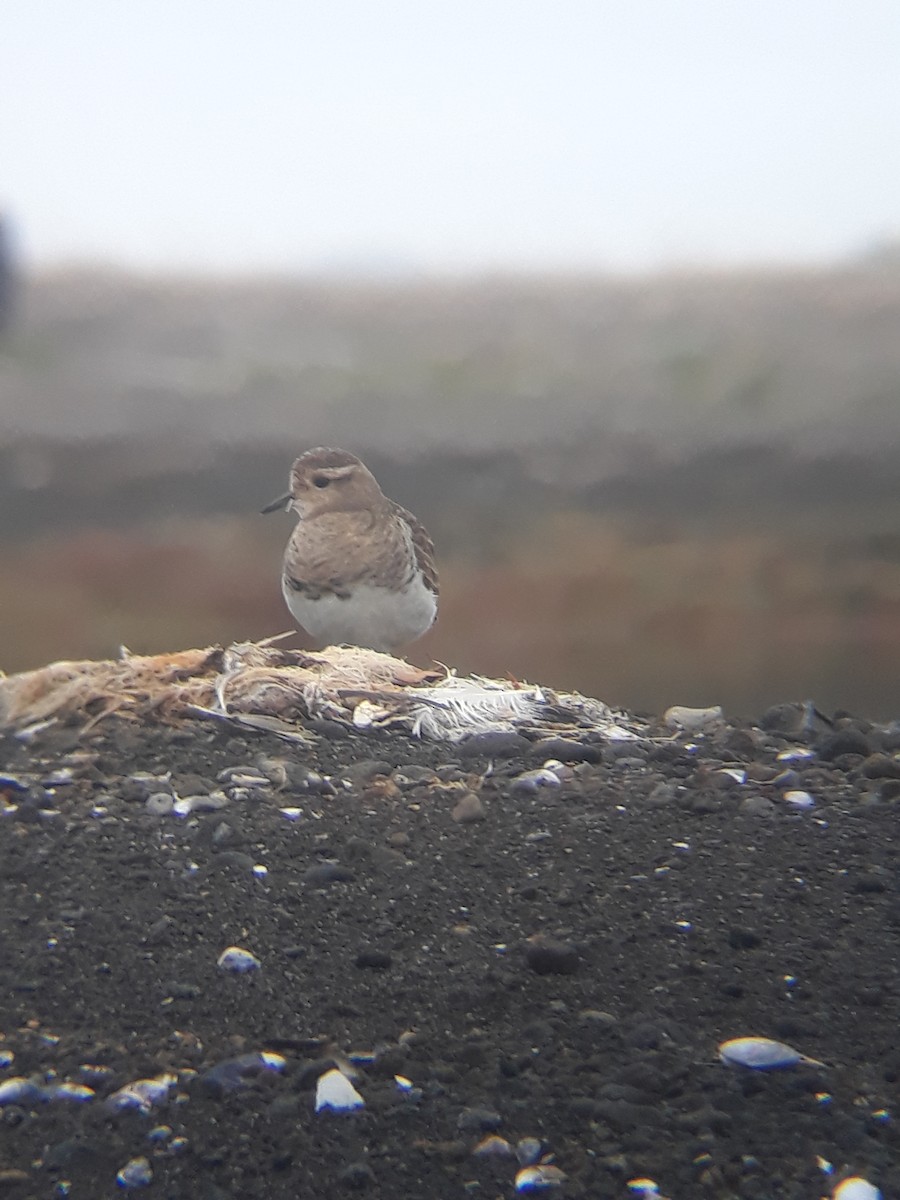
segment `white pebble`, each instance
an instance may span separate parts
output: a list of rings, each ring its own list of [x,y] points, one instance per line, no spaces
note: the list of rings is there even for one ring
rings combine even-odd
[[[260,969],[262,964],[251,952],[236,946],[231,946],[224,950],[217,960],[217,966],[221,969],[240,974],[253,972]]]
[[[784,793],[784,800],[789,804],[796,808],[805,809],[814,807],[815,802],[813,797],[809,792],[801,790],[789,790]]]
[[[116,1111],[128,1109],[136,1109],[145,1114],[149,1113],[154,1106],[162,1103],[168,1098],[171,1088],[177,1081],[177,1075],[167,1073],[154,1078],[139,1079],[125,1085],[109,1096],[105,1102],[107,1108]]]
[[[668,728],[690,732],[697,732],[701,730],[718,724],[723,718],[723,709],[719,706],[713,706],[706,708],[697,708],[677,705],[669,707],[663,715],[663,720]]]
[[[316,1112],[328,1109],[338,1112],[347,1112],[364,1106],[364,1099],[356,1090],[348,1078],[340,1070],[332,1069],[320,1076],[317,1082],[315,1105]]]
[[[149,1185],[154,1177],[149,1160],[145,1157],[138,1157],[129,1161],[118,1173],[116,1179],[120,1187],[127,1188],[141,1187]]]
[[[553,1165],[543,1164],[541,1165],[524,1167],[517,1174],[515,1180],[515,1187],[517,1191],[534,1191],[550,1189],[560,1187],[566,1178],[565,1173]]]
[[[832,1193],[833,1200],[882,1200],[882,1194],[879,1189],[862,1177],[854,1176],[845,1179],[835,1187]]]

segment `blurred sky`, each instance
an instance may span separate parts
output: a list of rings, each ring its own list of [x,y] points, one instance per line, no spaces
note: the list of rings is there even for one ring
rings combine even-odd
[[[29,263],[99,260],[147,269],[453,271],[571,267],[629,270],[665,265],[830,259],[900,236],[900,2],[890,0],[26,0],[4,7],[0,36],[0,209],[10,214]]]

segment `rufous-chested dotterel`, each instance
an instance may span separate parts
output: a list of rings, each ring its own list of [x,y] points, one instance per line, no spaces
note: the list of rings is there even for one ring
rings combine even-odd
[[[357,457],[341,449],[319,447],[302,454],[292,465],[289,494],[264,508],[267,513],[285,506],[299,518],[285,551],[281,584],[287,607],[302,628],[321,645],[350,644],[393,653],[423,635],[434,622],[437,610],[438,584],[432,540],[415,516],[385,496],[373,475]]]

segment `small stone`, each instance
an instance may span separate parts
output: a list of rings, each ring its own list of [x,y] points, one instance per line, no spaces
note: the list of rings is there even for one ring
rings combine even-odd
[[[188,982],[172,981],[165,986],[166,996],[174,1000],[191,1000],[199,998],[202,994],[201,986]]]
[[[363,1107],[365,1102],[346,1075],[336,1069],[330,1069],[319,1076],[316,1090],[315,1111],[320,1112],[328,1110],[338,1112],[347,1112]]]
[[[217,961],[217,966],[221,969],[237,974],[251,973],[260,969],[262,964],[251,952],[236,946],[231,946],[222,952]]]
[[[677,794],[677,785],[661,781],[652,788],[645,801],[646,806],[650,808],[659,808],[667,806],[673,802]]]
[[[776,811],[776,805],[769,798],[759,795],[754,795],[747,797],[740,802],[739,809],[742,813],[753,816],[768,816],[772,814]]]
[[[728,934],[728,944],[734,949],[743,950],[754,949],[761,945],[762,940],[759,935],[752,930],[741,927],[733,927]]]
[[[572,944],[538,934],[529,939],[525,952],[526,962],[532,970],[541,975],[553,974],[570,975],[577,971],[579,964],[579,954]]]
[[[876,894],[880,894],[886,891],[886,881],[877,873],[873,871],[862,875],[853,882],[852,889],[854,893],[863,895],[868,894],[872,895]]]
[[[26,1171],[14,1168],[5,1168],[0,1171],[0,1191],[10,1188],[17,1188],[18,1185],[28,1183],[31,1177]]]
[[[117,1174],[116,1180],[121,1188],[134,1188],[147,1186],[152,1182],[153,1172],[149,1159],[142,1156],[130,1160]]]
[[[900,759],[886,754],[872,754],[862,764],[862,772],[867,778],[876,779],[887,779],[900,780]]]
[[[173,797],[170,793],[162,792],[155,792],[147,797],[145,804],[146,810],[153,815],[163,816],[171,813],[175,802]]]
[[[663,722],[670,729],[693,733],[718,726],[723,721],[723,709],[719,706],[713,706],[705,708],[694,708],[686,706],[676,705],[670,707],[663,715]]]
[[[866,757],[870,756],[872,749],[869,739],[859,730],[849,727],[837,731],[823,738],[816,744],[815,748],[818,755],[823,761],[833,761],[847,755]]]
[[[392,764],[382,760],[368,759],[352,764],[341,772],[342,777],[348,780],[355,786],[361,787],[369,784],[378,776],[390,776],[394,768]]]
[[[502,1117],[498,1112],[484,1108],[468,1107],[462,1110],[457,1121],[457,1128],[462,1132],[479,1132],[488,1133],[496,1131],[502,1125]]]
[[[552,737],[538,741],[532,745],[529,756],[533,759],[537,758],[541,760],[552,759],[565,763],[579,762],[600,763],[603,758],[603,750],[600,745],[591,743],[584,743],[571,739],[556,737]]]
[[[594,1009],[582,1009],[578,1014],[578,1019],[585,1024],[593,1026],[599,1029],[613,1029],[618,1023],[618,1019],[612,1014],[604,1010]]]
[[[304,882],[313,886],[324,886],[334,883],[352,882],[355,878],[354,872],[348,868],[333,862],[324,862],[313,865],[305,871],[303,876]]]
[[[485,820],[486,814],[483,803],[476,792],[467,792],[460,799],[454,807],[451,814],[453,820],[460,824],[467,824]]]
[[[392,957],[389,952],[370,947],[360,949],[355,960],[355,965],[359,968],[382,970],[389,968],[392,964]]]
[[[518,757],[528,752],[532,743],[517,733],[499,731],[472,735],[464,739],[457,748],[457,752],[462,759],[480,756],[494,759]]]
[[[772,706],[763,713],[759,723],[761,728],[766,731],[792,737],[806,736],[812,731],[814,708],[810,702],[789,702]]]
[[[356,1190],[361,1190],[375,1183],[376,1179],[375,1173],[369,1165],[363,1162],[355,1162],[347,1165],[338,1173],[338,1181],[350,1188]]]
[[[721,810],[724,806],[724,801],[721,795],[712,789],[704,789],[697,791],[686,789],[681,798],[681,804],[690,811],[700,815],[710,814]]]

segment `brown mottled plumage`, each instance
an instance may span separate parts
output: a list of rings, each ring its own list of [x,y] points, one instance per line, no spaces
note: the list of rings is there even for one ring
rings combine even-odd
[[[438,585],[431,540],[423,525],[409,512],[384,495],[374,477],[357,457],[343,450],[319,447],[306,452],[292,464],[289,495],[264,509],[269,512],[286,504],[299,518],[284,555],[282,585],[285,600],[293,616],[310,635],[325,644],[346,643],[392,652],[421,636],[433,623],[437,607]]]

